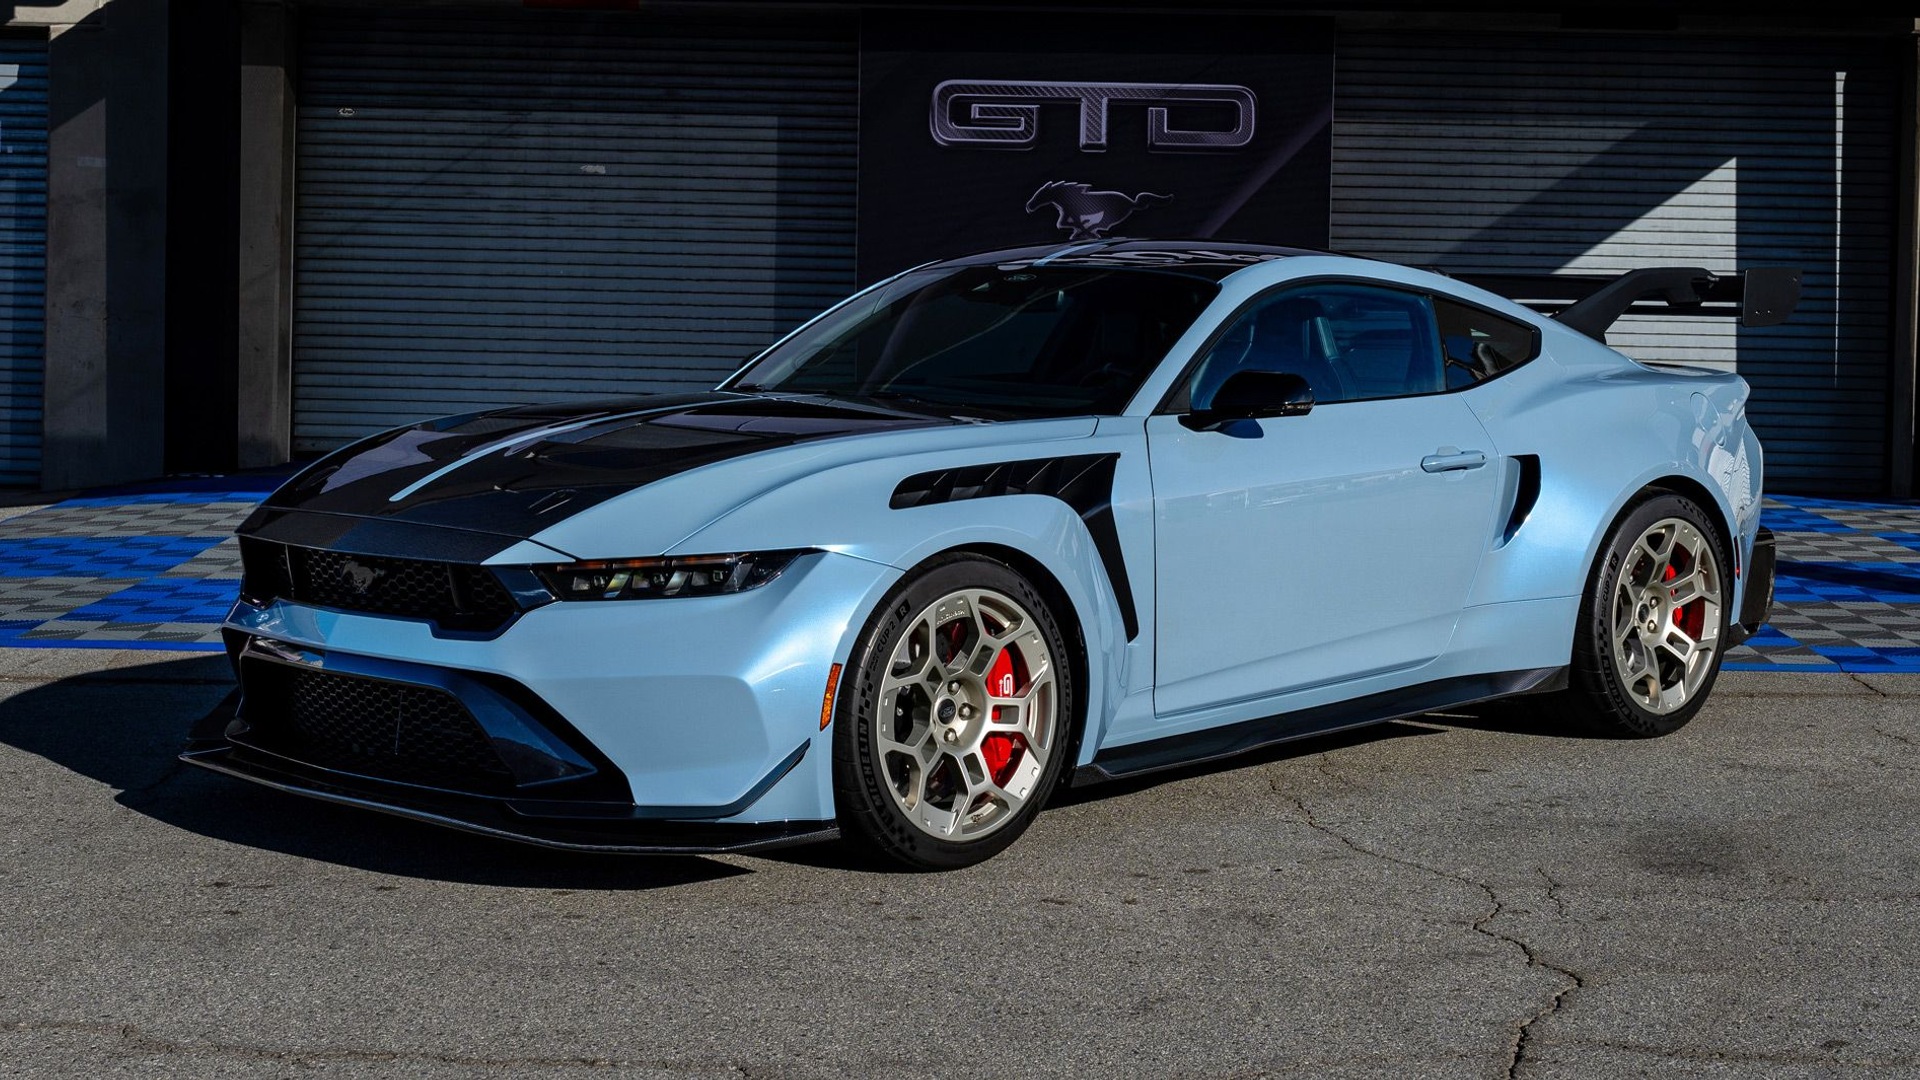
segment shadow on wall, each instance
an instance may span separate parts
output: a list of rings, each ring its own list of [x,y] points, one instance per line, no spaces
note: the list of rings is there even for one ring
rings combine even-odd
[[[1718,272],[1765,265],[1797,266],[1804,274],[1801,307],[1785,326],[1743,329],[1722,320],[1629,317],[1609,335],[1620,349],[1645,360],[1732,365],[1755,388],[1748,415],[1766,445],[1769,490],[1870,494],[1888,482],[1889,293],[1885,268],[1891,266],[1899,60],[1886,41],[1650,35],[1441,35],[1393,39],[1345,55],[1336,147],[1335,244],[1370,254],[1463,272],[1598,273],[1645,265],[1699,265]],[[1486,152],[1456,138],[1435,138],[1433,115],[1471,117]],[[1409,51],[1446,57],[1471,77],[1450,78],[1429,62],[1407,67]]]

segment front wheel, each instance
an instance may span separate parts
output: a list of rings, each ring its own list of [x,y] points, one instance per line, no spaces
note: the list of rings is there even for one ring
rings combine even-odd
[[[952,869],[981,862],[1009,846],[1032,820],[1061,775],[1077,704],[1064,635],[1046,600],[1026,578],[999,561],[959,554],[921,568],[895,588],[870,622],[855,649],[850,683],[836,711],[834,769],[837,810],[847,840],[891,861],[919,869]]]
[[[1677,730],[1697,714],[1715,681],[1724,653],[1730,594],[1723,557],[1725,549],[1712,518],[1691,499],[1665,492],[1639,502],[1621,519],[1600,549],[1578,616],[1569,688],[1562,698],[1572,717],[1604,732],[1631,737],[1660,736]]]

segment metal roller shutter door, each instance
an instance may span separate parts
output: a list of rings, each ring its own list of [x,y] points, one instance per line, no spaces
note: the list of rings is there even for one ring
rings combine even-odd
[[[853,287],[858,52],[852,28],[826,21],[758,19],[726,30],[641,15],[431,10],[395,14],[346,9],[312,14],[303,25],[298,123],[294,437],[296,451],[326,450],[358,435],[422,417],[516,403],[708,387],[771,341]]]
[[[47,50],[44,42],[0,40],[0,486],[34,485],[39,483],[42,451],[47,167]]]
[[[1754,39],[1368,33],[1339,40],[1331,228],[1335,248],[1460,271],[1597,272],[1647,265],[1700,265],[1718,271],[1756,265],[1796,265],[1805,271],[1802,305],[1788,326],[1743,332],[1729,321],[1635,318],[1617,324],[1610,343],[1639,359],[1732,366],[1755,386],[1750,415],[1766,443],[1770,489],[1806,492],[1878,492],[1886,483],[1896,86],[1893,60],[1883,49],[1840,39]]]

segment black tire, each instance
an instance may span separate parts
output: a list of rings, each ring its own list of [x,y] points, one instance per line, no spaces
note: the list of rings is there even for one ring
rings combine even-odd
[[[834,715],[834,782],[838,819],[847,844],[892,864],[919,870],[951,870],[984,861],[1013,844],[1043,806],[1061,776],[1078,721],[1078,696],[1066,636],[1048,601],[1025,577],[1003,563],[967,552],[933,559],[904,578],[878,607],[857,642]],[[1012,674],[999,675],[1003,652],[1009,673],[1018,665],[1023,697],[992,697],[987,679],[1002,679],[999,689],[1016,688]],[[1009,734],[991,700],[1019,703],[1003,715],[1038,728]],[[1004,639],[987,636],[1015,611],[1023,622]],[[1026,658],[1045,647],[1044,671]],[[946,662],[948,649],[961,664],[958,671]],[[991,664],[980,659],[982,649],[992,650]],[[963,606],[975,612],[967,618],[954,614]]]
[[[1600,548],[1578,611],[1568,689],[1556,696],[1565,716],[1590,730],[1619,737],[1644,738],[1668,735],[1688,723],[1702,707],[1717,677],[1727,642],[1731,599],[1729,550],[1713,517],[1687,496],[1658,490],[1647,494],[1624,512]],[[1672,535],[1663,564],[1658,548],[1661,534]],[[1698,598],[1675,605],[1679,585]],[[1683,659],[1675,649],[1690,645],[1698,659]]]

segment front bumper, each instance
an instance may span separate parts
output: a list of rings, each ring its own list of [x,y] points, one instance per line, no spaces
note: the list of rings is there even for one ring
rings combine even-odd
[[[242,687],[234,708],[201,724],[181,760],[288,792],[545,846],[602,851],[742,851],[833,837],[830,733],[820,728],[822,693],[863,607],[898,575],[889,567],[824,552],[762,587],[736,595],[708,598],[549,604],[526,612],[495,638],[437,636],[429,624],[286,603],[236,604],[225,628]]]
[[[1751,555],[1744,570],[1745,584],[1740,611],[1729,627],[1730,643],[1736,646],[1751,638],[1768,621],[1773,603],[1776,568],[1776,547],[1773,532],[1763,525],[1758,530]]]

